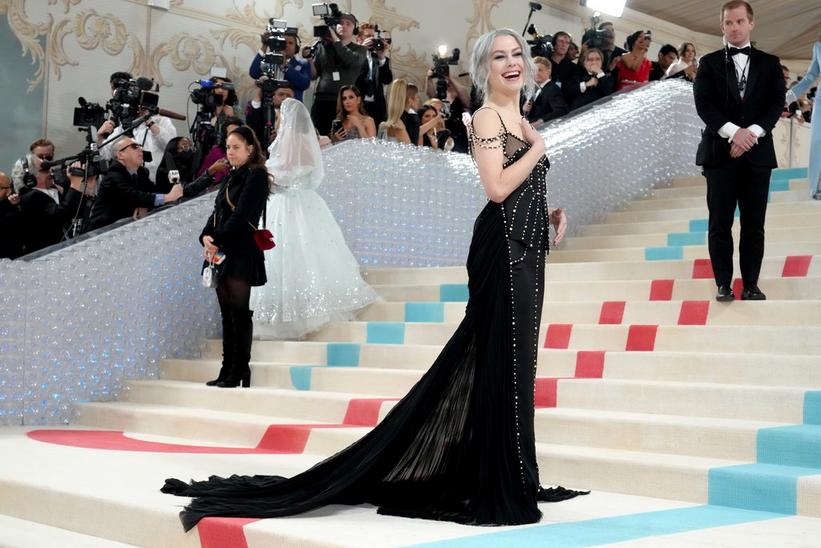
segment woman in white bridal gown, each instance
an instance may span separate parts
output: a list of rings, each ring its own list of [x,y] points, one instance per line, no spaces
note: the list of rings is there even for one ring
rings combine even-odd
[[[265,266],[269,284],[252,289],[251,307],[255,312],[255,330],[261,337],[283,339],[300,338],[332,320],[352,318],[354,312],[377,300],[376,292],[361,278],[358,264],[346,244],[342,233],[326,203],[316,191],[325,176],[319,143],[308,111],[302,102],[287,98],[280,107],[281,124],[276,139],[269,148],[269,159],[266,166],[274,178],[274,194],[269,198],[266,212],[268,229],[274,234],[276,248],[267,253]]]

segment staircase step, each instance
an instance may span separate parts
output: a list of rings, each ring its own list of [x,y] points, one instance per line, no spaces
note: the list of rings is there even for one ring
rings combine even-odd
[[[596,224],[586,225],[580,228],[579,236],[606,236],[636,234],[679,233],[707,229],[707,217],[700,219],[634,222]],[[768,214],[766,221],[767,231],[775,229],[806,227],[813,227],[808,232],[817,234],[821,228],[821,212],[812,214],[788,214],[782,215]],[[734,223],[734,230],[739,227],[739,223]]]
[[[0,528],[2,532],[0,540],[4,548],[62,547],[79,548],[129,548],[135,545],[121,543],[60,528],[4,515],[0,515]]]
[[[690,202],[689,206],[664,209],[638,209],[626,210],[608,213],[604,216],[605,222],[612,223],[659,221],[701,219],[707,218],[708,214],[706,204],[706,198],[702,198],[701,203]],[[773,215],[811,213],[818,214],[821,208],[817,201],[810,200],[807,192],[806,200],[782,203],[777,202],[768,204],[767,213],[768,218]]]
[[[625,211],[669,210],[676,209],[698,208],[705,205],[705,196],[697,196],[680,198],[662,199],[656,198],[632,201],[627,207]],[[776,204],[809,201],[810,197],[808,191],[804,190],[788,190],[790,191],[771,192],[771,204]]]

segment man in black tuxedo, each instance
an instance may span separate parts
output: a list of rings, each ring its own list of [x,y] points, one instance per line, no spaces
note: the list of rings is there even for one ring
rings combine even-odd
[[[548,121],[564,115],[570,111],[562,91],[551,79],[552,65],[549,59],[542,57],[535,57],[534,62],[537,69],[534,78],[536,85],[532,97],[528,98],[522,97],[522,111],[536,129]]]
[[[721,11],[721,28],[724,35],[725,48],[708,54],[701,59],[694,85],[694,93],[697,112],[706,125],[697,153],[696,164],[702,166],[707,182],[707,201],[709,212],[708,245],[717,288],[717,301],[733,301],[731,285],[733,274],[733,240],[731,232],[736,205],[739,209],[741,227],[739,249],[741,275],[744,286],[741,299],[763,300],[767,297],[757,286],[764,249],[764,226],[771,171],[777,165],[771,132],[779,118],[784,104],[785,86],[778,58],[750,47],[750,32],[754,29],[753,10],[747,1],[735,0],[724,4]]]
[[[358,38],[360,43],[367,51],[365,66],[356,84],[364,98],[364,108],[374,120],[377,126],[387,119],[387,105],[383,87],[393,81],[393,75],[390,65],[390,59],[387,55],[391,47],[391,39],[384,37],[377,39],[375,26],[369,23],[362,23],[359,28]]]

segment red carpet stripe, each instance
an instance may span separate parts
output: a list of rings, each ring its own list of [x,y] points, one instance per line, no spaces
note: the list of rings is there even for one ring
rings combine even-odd
[[[736,299],[740,299],[743,289],[743,283],[741,279],[740,278],[736,278],[733,282],[733,292]]]
[[[545,348],[560,349],[568,349],[573,325],[571,324],[549,324],[548,327],[544,345]]]
[[[673,291],[675,280],[671,279],[665,279],[661,280],[653,280],[651,283],[649,301],[668,301],[672,300]]]
[[[253,518],[237,518],[215,517],[206,517],[201,520],[197,527],[202,548],[248,548],[246,538],[243,530],[244,526],[260,520]]]
[[[630,325],[625,350],[628,351],[653,351],[658,327],[657,325]]]
[[[606,301],[602,303],[600,313],[599,324],[622,324],[626,301]]]
[[[574,374],[576,378],[602,378],[605,360],[605,351],[578,351],[576,357],[576,366]]]
[[[348,405],[345,417],[343,423],[350,426],[374,426],[378,423],[380,410],[383,402],[390,401],[398,401],[398,398],[373,398],[371,399],[351,399]]]
[[[683,301],[681,304],[678,320],[678,325],[706,325],[710,307],[710,301]]]
[[[692,276],[693,279],[714,279],[714,274],[711,263],[710,259],[696,259],[694,262]]]
[[[803,256],[790,256],[786,257],[784,266],[782,272],[782,277],[807,277],[809,269],[813,257],[810,255],[805,255]]]
[[[540,408],[551,408],[557,406],[557,390],[558,378],[535,378],[535,407]]]

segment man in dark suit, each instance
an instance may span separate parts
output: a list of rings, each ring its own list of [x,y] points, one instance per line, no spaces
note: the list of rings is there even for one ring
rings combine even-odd
[[[92,230],[108,225],[119,219],[133,216],[138,218],[144,215],[148,209],[172,202],[183,196],[182,184],[175,184],[168,194],[159,194],[152,191],[154,187],[150,180],[148,171],[143,165],[142,147],[132,137],[123,137],[114,142],[113,149],[116,159],[100,182],[97,198],[91,212],[90,226]]]
[[[707,201],[709,212],[708,245],[717,288],[717,301],[733,301],[731,285],[733,274],[733,240],[731,232],[736,206],[740,212],[741,227],[739,249],[741,275],[744,286],[741,299],[764,300],[766,295],[757,286],[764,249],[764,226],[771,170],[777,165],[771,132],[779,118],[784,104],[785,86],[778,58],[750,47],[750,33],[754,27],[753,10],[747,1],[735,0],[723,4],[721,12],[721,28],[724,35],[725,48],[708,54],[701,59],[694,85],[694,93],[697,112],[706,125],[697,154],[696,163],[702,167],[707,181]]]
[[[535,57],[534,61],[537,70],[534,76],[536,85],[532,97],[528,98],[522,97],[522,111],[536,129],[548,121],[564,115],[570,111],[562,91],[555,83],[551,81],[552,67],[551,61],[543,57]]]
[[[377,127],[387,119],[387,106],[384,91],[384,85],[391,83],[393,79],[393,75],[390,65],[390,58],[386,55],[390,52],[391,43],[389,38],[376,38],[376,27],[367,22],[360,25],[358,38],[359,42],[367,51],[365,66],[361,75],[356,84],[364,99],[364,108],[374,120]]]
[[[658,53],[657,60],[652,62],[652,66],[649,78],[649,81],[656,81],[664,78],[667,70],[672,64],[678,60],[678,52],[674,45],[668,44],[664,44],[660,49]]]

